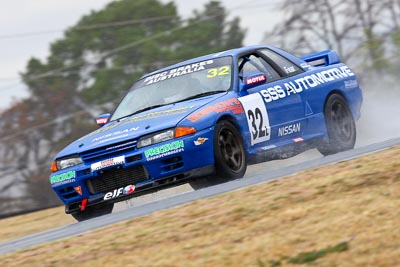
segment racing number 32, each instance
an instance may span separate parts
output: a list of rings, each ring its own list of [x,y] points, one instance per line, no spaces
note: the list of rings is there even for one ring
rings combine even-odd
[[[251,120],[252,130],[252,139],[255,140],[255,139],[264,137],[268,135],[269,135],[267,128],[267,127],[264,126],[263,121],[263,117],[260,109],[256,107],[254,113],[253,110],[247,110],[248,121],[249,120]]]
[[[243,97],[238,98],[242,105],[245,111],[249,129],[251,136],[251,145],[270,140],[270,133],[271,129],[270,128],[268,114],[263,100],[259,94],[250,94]]]
[[[217,76],[221,76],[228,75],[229,73],[230,67],[228,66],[223,66],[219,68],[215,68],[208,70],[207,74],[207,78],[213,78]]]

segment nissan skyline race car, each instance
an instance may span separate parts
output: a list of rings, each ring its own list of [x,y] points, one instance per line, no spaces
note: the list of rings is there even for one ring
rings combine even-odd
[[[179,63],[143,76],[129,90],[112,114],[102,114],[96,120],[100,128],[71,143],[56,156],[51,168],[50,184],[65,206],[65,211],[79,221],[110,213],[115,203],[161,187],[199,176],[230,178],[239,178],[244,176],[248,163],[287,158],[311,148],[317,148],[324,156],[353,148],[356,140],[355,120],[359,119],[362,100],[362,93],[356,76],[350,68],[341,62],[337,54],[330,50],[308,55],[300,58],[272,46],[251,46],[208,55]]]

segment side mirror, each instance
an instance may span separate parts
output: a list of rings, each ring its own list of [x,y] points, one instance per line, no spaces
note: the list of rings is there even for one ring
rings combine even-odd
[[[255,87],[266,83],[267,79],[266,75],[262,73],[257,73],[246,77],[241,87],[241,91],[244,91]]]
[[[99,115],[96,119],[96,122],[98,126],[102,127],[103,126],[108,122],[111,115],[108,113],[106,114]]]

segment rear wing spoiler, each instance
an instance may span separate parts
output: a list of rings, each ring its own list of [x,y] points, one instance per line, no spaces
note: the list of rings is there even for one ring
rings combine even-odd
[[[335,64],[341,63],[341,61],[337,53],[331,50],[326,50],[319,52],[303,56],[303,57],[300,58],[313,66],[327,66]]]

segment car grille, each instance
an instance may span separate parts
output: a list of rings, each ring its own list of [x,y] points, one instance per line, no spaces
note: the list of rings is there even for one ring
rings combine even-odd
[[[81,157],[83,161],[91,160],[99,158],[104,158],[104,157],[119,153],[123,151],[131,150],[135,149],[137,144],[137,140],[131,140],[127,142],[125,142],[115,143],[111,145],[98,148],[86,151],[81,153]]]
[[[86,183],[88,189],[91,194],[104,193],[129,185],[134,185],[137,183],[148,179],[148,175],[147,171],[143,165],[137,166],[125,169],[114,169],[105,171],[98,177],[87,180]]]

